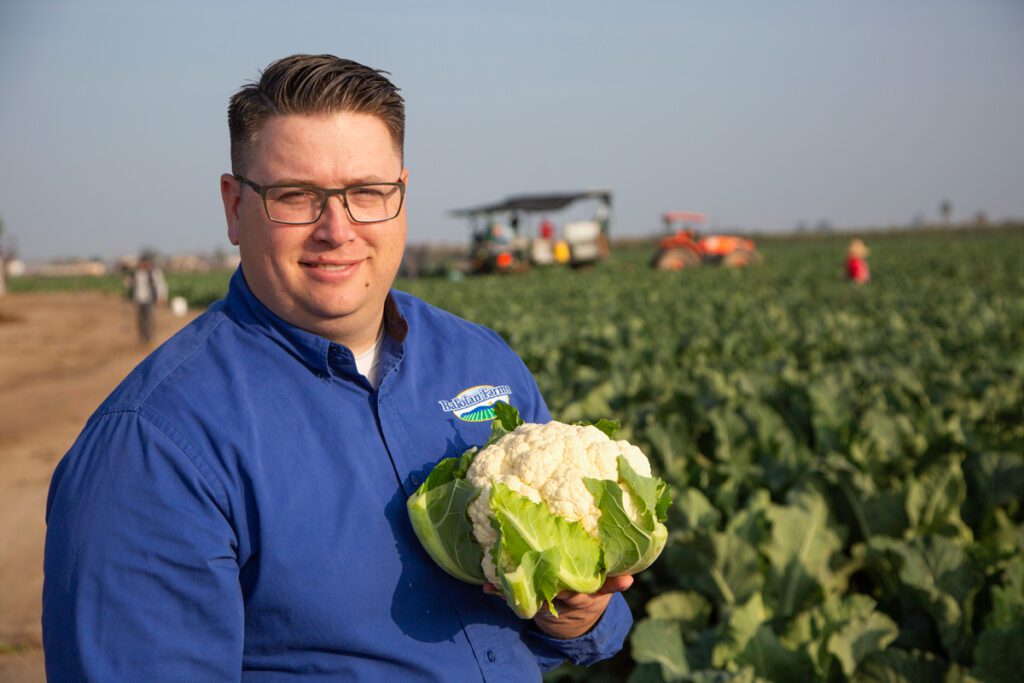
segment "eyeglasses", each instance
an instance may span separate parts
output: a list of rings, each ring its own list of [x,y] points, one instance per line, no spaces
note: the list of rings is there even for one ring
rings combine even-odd
[[[302,225],[315,223],[320,219],[330,197],[339,194],[350,219],[357,223],[374,223],[392,220],[400,213],[404,199],[405,185],[401,180],[391,183],[366,183],[335,189],[329,189],[308,185],[275,184],[262,186],[235,173],[234,178],[247,185],[261,195],[267,216],[273,222],[291,225]]]

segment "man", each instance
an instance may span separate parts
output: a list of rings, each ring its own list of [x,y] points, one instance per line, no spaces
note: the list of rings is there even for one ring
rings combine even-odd
[[[229,106],[232,170],[220,183],[230,237],[242,256],[228,295],[145,360],[100,407],[54,474],[48,502],[43,619],[47,672],[50,681],[361,680],[528,681],[566,659],[585,665],[619,650],[632,622],[621,594],[632,579],[609,580],[601,595],[562,595],[559,617],[520,621],[499,598],[445,575],[419,545],[407,517],[405,502],[437,461],[487,439],[489,424],[462,421],[449,406],[480,396],[502,396],[531,422],[551,419],[528,369],[497,335],[390,288],[401,260],[406,231],[403,100],[382,73],[337,57],[298,55],[272,63],[258,80],[235,93]]]
[[[165,278],[161,270],[154,265],[152,256],[148,253],[144,253],[140,256],[137,266],[128,278],[126,285],[129,299],[135,304],[137,328],[140,342],[144,344],[149,344],[154,336],[155,328],[155,307],[166,301],[168,292]]]

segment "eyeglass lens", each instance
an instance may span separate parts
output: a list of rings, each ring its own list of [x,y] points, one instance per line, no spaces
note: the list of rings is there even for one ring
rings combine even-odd
[[[269,218],[274,221],[288,223],[310,223],[318,220],[323,211],[329,193],[322,189],[303,187],[276,187],[267,189],[265,201]],[[401,208],[402,194],[398,186],[391,184],[375,184],[350,188],[344,191],[345,202],[350,217],[356,222],[374,222],[390,220],[396,217]]]

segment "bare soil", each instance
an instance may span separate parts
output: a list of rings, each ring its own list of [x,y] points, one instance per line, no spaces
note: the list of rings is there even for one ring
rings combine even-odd
[[[58,294],[9,294],[0,298],[0,588],[0,683],[44,681],[40,618],[45,505],[50,477],[56,464],[76,438],[90,414],[147,353],[197,315],[195,311],[180,319],[165,309],[157,311],[157,338],[146,347],[138,341],[131,305],[119,298],[98,293],[62,293]]]

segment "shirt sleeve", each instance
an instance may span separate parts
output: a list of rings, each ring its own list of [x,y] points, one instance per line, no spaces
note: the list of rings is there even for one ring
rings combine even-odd
[[[621,650],[633,624],[633,619],[627,604],[621,593],[613,595],[605,612],[595,626],[587,633],[577,638],[565,640],[551,637],[535,626],[531,626],[524,634],[527,645],[533,653],[542,671],[550,671],[567,660],[578,665],[587,666],[611,657]]]
[[[158,420],[130,411],[108,414],[92,421],[54,472],[47,504],[42,624],[48,681],[239,681],[243,644],[243,604],[238,578],[237,539],[226,516],[223,489],[174,431]]]

